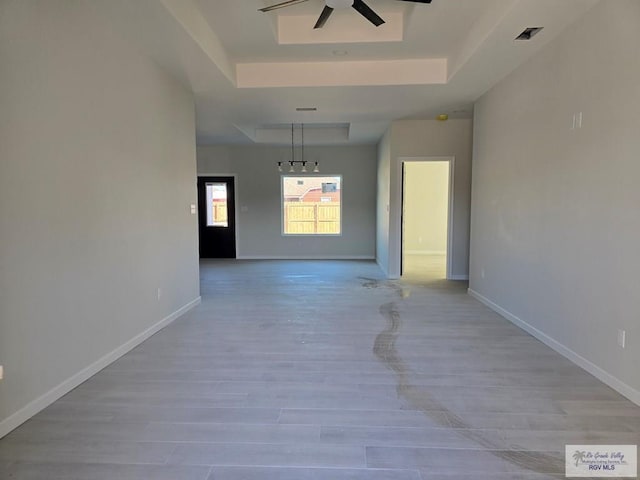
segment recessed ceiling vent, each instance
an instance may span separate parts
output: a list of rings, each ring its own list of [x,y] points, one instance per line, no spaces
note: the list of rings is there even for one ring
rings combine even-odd
[[[317,111],[317,107],[298,107],[297,106],[296,111],[301,112],[313,112]]]
[[[527,27],[521,34],[517,36],[515,40],[530,40],[538,33],[542,30],[543,30],[543,27]]]

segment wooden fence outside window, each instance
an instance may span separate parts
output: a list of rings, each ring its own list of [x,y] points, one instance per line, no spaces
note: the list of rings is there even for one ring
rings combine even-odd
[[[286,202],[284,205],[284,234],[340,234],[340,203],[332,202],[320,202],[316,203],[308,202]]]

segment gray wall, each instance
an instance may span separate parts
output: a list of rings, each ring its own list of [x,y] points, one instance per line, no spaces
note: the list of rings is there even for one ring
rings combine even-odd
[[[190,213],[189,205],[196,202],[195,181],[196,175],[194,109],[191,95],[142,57],[135,55],[94,16],[89,2],[9,0],[0,3],[0,226],[0,364],[5,367],[4,380],[0,381],[0,437],[130,347],[144,333],[170,318],[199,297],[196,219]]]
[[[640,403],[640,280],[640,256],[637,249],[640,244],[640,135],[640,55],[636,35],[640,30],[640,1],[619,0],[601,3],[533,59],[486,94],[476,105],[474,146],[470,286],[474,294],[634,400]],[[627,330],[627,348],[617,346],[617,329]],[[583,112],[583,128],[573,129],[573,115]]]
[[[386,274],[388,270],[389,254],[389,218],[390,194],[391,143],[391,128],[389,128],[379,143],[377,151],[377,186],[376,209],[376,259],[378,264]]]
[[[400,274],[401,238],[401,211],[402,173],[401,166],[403,157],[455,157],[453,196],[452,233],[453,237],[452,266],[452,278],[466,279],[468,272],[469,228],[471,177],[472,130],[472,120],[464,119],[442,122],[434,120],[404,120],[393,122],[388,133],[379,144],[378,154],[379,194],[377,208],[378,223],[377,228],[377,235],[380,240],[377,256],[378,263],[390,278],[397,278]]]
[[[277,171],[277,162],[291,159],[291,149],[286,147],[252,146],[211,147],[203,146],[197,148],[198,174],[236,174],[237,206],[237,258],[360,258],[373,259],[375,254],[375,227],[376,153],[375,146],[333,147],[305,147],[305,159],[320,162],[321,175],[342,175],[342,235],[327,237],[283,236],[281,228],[281,173]],[[296,150],[296,159],[300,158],[299,146]]]

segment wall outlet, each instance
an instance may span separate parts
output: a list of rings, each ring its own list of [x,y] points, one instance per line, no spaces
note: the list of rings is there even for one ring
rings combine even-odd
[[[625,348],[626,340],[626,331],[624,330],[618,329],[617,342],[619,347],[624,348]]]
[[[190,207],[190,211],[192,215],[195,215],[197,211],[196,206],[195,204],[191,204]]]
[[[158,288],[157,291],[157,299],[160,300],[161,298],[162,293],[161,288]]]

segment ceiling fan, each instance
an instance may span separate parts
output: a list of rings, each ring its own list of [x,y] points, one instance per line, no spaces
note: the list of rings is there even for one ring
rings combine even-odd
[[[347,8],[351,7],[363,16],[370,22],[377,27],[386,22],[378,15],[362,0],[325,0],[325,5],[313,29],[322,28],[335,9]],[[267,12],[286,7],[306,2],[309,0],[288,0],[283,2],[259,9],[262,12]],[[430,4],[432,0],[397,0],[408,2]]]

